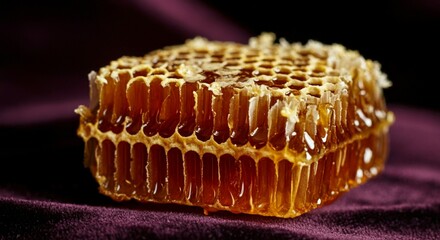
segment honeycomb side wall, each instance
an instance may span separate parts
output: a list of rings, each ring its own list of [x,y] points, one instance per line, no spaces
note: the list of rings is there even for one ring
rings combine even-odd
[[[336,111],[350,116],[356,122],[355,111],[360,107],[352,105],[336,105],[336,109],[329,108],[316,110],[323,114],[335,114],[330,122],[313,125],[312,114],[305,108],[299,115],[301,119],[293,130],[298,134],[290,138],[286,137],[286,118],[281,115],[280,96],[253,96],[244,91],[236,91],[231,88],[222,88],[222,94],[216,96],[207,87],[197,83],[171,84],[163,86],[161,78],[155,77],[148,83],[142,76],[129,81],[128,73],[121,71],[117,82],[109,76],[100,94],[100,107],[97,113],[98,122],[83,123],[86,142],[86,163],[100,184],[101,192],[117,200],[135,199],[144,202],[176,203],[203,207],[206,211],[227,210],[232,212],[284,217],[294,217],[332,201],[340,194],[376,175],[382,170],[387,153],[387,128],[382,128],[362,134],[345,119],[345,125],[335,127],[334,121],[338,121]],[[273,158],[271,154],[261,154],[285,150],[297,153],[303,151],[310,156],[319,157],[308,162],[300,161],[295,162],[287,158]],[[236,151],[227,147],[247,147],[247,151]],[[331,149],[323,154],[317,150],[326,148]],[[334,147],[341,139],[346,141]],[[208,145],[224,146],[214,148]]]

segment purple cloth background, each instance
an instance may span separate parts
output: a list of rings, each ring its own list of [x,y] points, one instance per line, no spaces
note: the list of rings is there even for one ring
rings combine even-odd
[[[221,239],[225,238],[248,239],[440,239],[440,115],[438,111],[391,101],[390,108],[396,114],[396,122],[391,128],[391,149],[384,173],[344,195],[332,204],[293,219],[283,219],[218,212],[205,216],[200,208],[174,205],[152,204],[141,204],[134,202],[117,203],[97,193],[97,184],[83,164],[83,143],[76,135],[78,117],[72,112],[78,105],[88,103],[88,90],[87,73],[122,55],[141,55],[153,49],[182,42],[190,36],[203,35],[211,39],[245,41],[250,35],[249,30],[237,24],[230,18],[201,1],[156,0],[108,1],[65,1],[61,7],[59,1],[28,2],[28,5],[2,3],[6,7],[0,7],[0,28],[4,34],[0,40],[0,162],[0,239]],[[438,6],[430,1],[424,0],[424,6],[431,9]],[[393,81],[399,89],[399,82]]]

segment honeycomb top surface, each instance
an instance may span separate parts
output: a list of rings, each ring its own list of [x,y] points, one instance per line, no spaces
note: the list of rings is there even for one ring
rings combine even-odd
[[[159,50],[153,51],[142,57],[125,56],[100,69],[99,75],[104,76],[118,70],[127,69],[133,70],[133,75],[162,76],[166,82],[199,82],[208,86],[216,96],[220,94],[219,88],[230,86],[237,88],[251,88],[255,94],[263,94],[269,91],[271,95],[293,95],[306,100],[310,97],[322,99],[329,96],[325,92],[341,95],[353,79],[357,78],[366,83],[370,82],[377,88],[389,87],[391,83],[380,69],[379,63],[365,59],[356,51],[348,50],[340,44],[326,45],[316,41],[310,41],[304,45],[297,43],[289,43],[282,38],[279,43],[275,43],[275,34],[265,33],[259,36],[251,38],[248,45],[231,42],[224,42],[210,41],[201,37],[188,40],[182,45],[170,46]]]

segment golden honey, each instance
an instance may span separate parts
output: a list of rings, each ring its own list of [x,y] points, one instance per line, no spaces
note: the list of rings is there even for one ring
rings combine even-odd
[[[331,202],[343,193],[381,172],[388,154],[388,129],[394,117],[386,108],[383,89],[391,84],[380,70],[379,64],[337,44],[329,45],[311,41],[306,44],[289,43],[284,40],[274,44],[274,34],[266,33],[250,39],[248,46],[231,42],[217,42],[198,37],[181,44],[154,51],[142,57],[123,57],[90,74],[90,106],[80,106],[75,110],[80,116],[78,135],[85,141],[85,162],[98,182],[102,193],[118,201],[133,199],[143,202],[172,203],[203,207],[205,212],[221,210],[242,213],[281,217],[294,217]]]

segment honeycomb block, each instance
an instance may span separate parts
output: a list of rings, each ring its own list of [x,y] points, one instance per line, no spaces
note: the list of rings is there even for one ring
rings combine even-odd
[[[143,202],[172,203],[202,207],[205,212],[223,210],[234,212],[287,218],[294,217],[329,203],[348,190],[364,182],[382,171],[388,154],[388,129],[393,121],[393,115],[386,107],[382,89],[391,85],[377,63],[365,59],[358,53],[336,44],[326,45],[312,40],[305,44],[289,43],[282,39],[276,44],[274,34],[265,33],[259,36],[251,38],[248,45],[230,42],[219,42],[197,37],[179,45],[166,47],[149,53],[142,57],[122,57],[90,75],[90,106],[80,106],[75,110],[80,116],[78,135],[85,141],[85,164],[99,183],[100,192],[118,201],[133,199]]]

